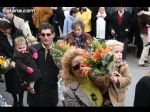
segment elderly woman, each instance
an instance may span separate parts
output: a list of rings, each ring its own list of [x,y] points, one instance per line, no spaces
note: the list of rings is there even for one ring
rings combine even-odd
[[[76,47],[84,49],[89,50],[90,47],[93,40],[93,39],[90,34],[84,32],[85,25],[84,24],[82,20],[76,19],[75,19],[72,24],[72,28],[73,32],[70,33],[66,36],[64,38],[65,41],[72,46],[76,46]]]
[[[94,106],[98,107],[102,105],[103,99],[101,92],[97,86],[95,86],[91,80],[88,75],[84,75],[87,73],[83,70],[83,67],[81,63],[82,59],[82,49],[76,48],[78,49],[73,48],[71,49],[69,49],[65,54],[62,59],[62,69],[64,70],[64,74],[63,78],[64,80],[65,88],[63,93],[65,101],[65,106],[72,107],[90,107]],[[89,71],[88,73],[90,73]]]

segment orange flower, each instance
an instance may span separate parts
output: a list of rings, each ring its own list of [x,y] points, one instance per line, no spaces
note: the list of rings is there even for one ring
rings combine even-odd
[[[96,49],[92,58],[95,62],[103,57],[103,55],[101,51],[97,49]]]
[[[85,61],[81,63],[81,66],[84,67],[90,67],[90,64]]]
[[[85,59],[91,58],[90,57],[86,51],[84,49],[82,52],[84,60]]]
[[[109,52],[109,48],[107,47],[105,48],[101,51],[105,54],[107,54]]]
[[[66,48],[68,46],[66,44],[62,43],[61,43],[57,45],[61,48]]]
[[[4,57],[0,57],[0,60],[5,60],[5,58]]]

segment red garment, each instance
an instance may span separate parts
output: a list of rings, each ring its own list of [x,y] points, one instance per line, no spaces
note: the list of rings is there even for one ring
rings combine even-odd
[[[121,25],[123,18],[122,16],[118,15],[118,24]]]

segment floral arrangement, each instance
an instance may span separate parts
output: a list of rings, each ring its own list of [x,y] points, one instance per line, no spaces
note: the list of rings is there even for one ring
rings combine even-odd
[[[4,74],[8,72],[11,68],[9,65],[11,60],[10,58],[0,57],[0,74]]]
[[[108,68],[110,63],[113,62],[113,55],[110,54],[109,49],[106,45],[105,42],[105,40],[99,40],[101,41],[96,41],[92,43],[92,52],[89,53],[89,52],[84,51],[83,54],[83,60],[82,65],[87,68],[87,67],[94,72],[94,75],[99,76],[104,76],[104,75],[109,73],[109,69]]]
[[[70,45],[65,43],[66,42],[63,42],[59,43],[55,43],[52,45],[51,54],[53,58],[55,63],[57,66],[57,68],[58,66],[60,70],[61,68],[61,60],[64,54],[68,49],[72,48]]]

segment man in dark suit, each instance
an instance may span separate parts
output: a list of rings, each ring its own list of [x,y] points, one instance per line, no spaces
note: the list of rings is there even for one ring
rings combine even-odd
[[[110,21],[110,27],[111,35],[117,35],[117,38],[115,38],[119,41],[124,43],[123,59],[126,59],[127,54],[127,50],[128,36],[128,32],[130,31],[131,27],[131,14],[123,9],[125,8],[123,7],[117,7],[117,11],[116,11],[111,14]]]
[[[51,55],[51,52],[50,52],[54,37],[55,37],[54,27],[50,24],[48,23],[44,23],[39,27],[38,31],[40,42],[33,46],[36,48],[38,52],[38,58],[36,61],[36,62],[43,77],[35,82],[35,87],[34,85],[35,93],[37,94],[33,95],[29,93],[28,94],[27,101],[30,107],[31,106],[36,106],[43,107],[47,106],[48,107],[52,106],[56,106],[58,102],[58,88],[57,83],[58,79],[57,77],[59,72],[59,68],[54,64],[54,61]]]

